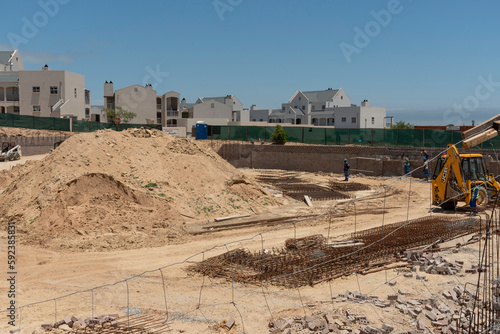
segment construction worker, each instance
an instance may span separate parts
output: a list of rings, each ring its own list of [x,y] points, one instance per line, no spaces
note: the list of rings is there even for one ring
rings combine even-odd
[[[425,159],[427,160],[424,160],[424,175],[426,179],[427,182],[429,179],[429,168],[428,163],[429,165],[429,160]]]
[[[471,185],[471,199],[469,205],[472,210],[474,215],[478,214],[477,213],[477,205],[476,207],[479,190],[475,182],[472,182]]]
[[[404,171],[404,175],[409,174],[410,172],[410,167],[411,165],[408,159],[407,158],[404,164],[403,163]]]
[[[345,180],[343,181],[348,181],[349,176],[349,172],[350,166],[347,161],[347,159],[344,159],[344,170]]]

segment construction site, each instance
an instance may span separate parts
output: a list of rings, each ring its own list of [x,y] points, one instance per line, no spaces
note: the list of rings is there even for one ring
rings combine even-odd
[[[2,302],[0,333],[51,333],[340,333],[344,334],[413,333],[498,333],[500,324],[500,213],[497,203],[500,186],[496,181],[499,160],[494,150],[483,164],[482,155],[469,150],[497,134],[495,118],[464,133],[464,142],[430,153],[430,179],[424,178],[421,148],[404,149],[412,161],[412,172],[403,175],[403,162],[397,155],[370,159],[356,155],[356,146],[343,147],[347,152],[324,158],[318,145],[285,146],[287,153],[266,142],[248,156],[220,141],[175,138],[155,129],[129,129],[119,132],[108,129],[76,134],[38,130],[40,147],[59,142],[48,154],[24,155],[18,160],[0,162],[0,211],[1,215],[0,250],[5,276],[0,282]],[[2,128],[2,137],[32,137],[30,130]],[[349,180],[345,182],[342,167],[344,156],[353,162]],[[477,185],[477,215],[469,204]],[[34,145],[24,151],[39,153]],[[308,168],[296,167],[308,159]],[[15,326],[9,325],[9,319],[15,319]]]

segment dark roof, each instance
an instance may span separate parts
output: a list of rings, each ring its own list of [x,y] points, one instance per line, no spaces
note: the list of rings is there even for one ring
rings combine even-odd
[[[332,89],[328,89],[330,90],[316,91],[307,91],[301,92],[308,98],[309,102],[320,102],[331,101],[335,95],[339,90],[339,89],[334,90]]]

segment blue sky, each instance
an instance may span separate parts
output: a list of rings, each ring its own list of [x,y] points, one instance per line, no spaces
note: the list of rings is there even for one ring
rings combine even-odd
[[[374,106],[386,106],[388,115],[419,125],[469,125],[471,121],[481,122],[500,112],[500,37],[499,2],[485,1],[353,0],[336,1],[262,0],[97,1],[57,0],[11,2],[3,4],[0,50],[19,49],[27,69],[37,69],[47,63],[53,69],[63,69],[85,75],[87,88],[92,91],[92,104],[102,104],[103,81],[112,80],[116,89],[133,84],[152,83],[159,95],[174,89],[191,103],[201,96],[236,95],[246,107],[279,108],[298,90],[318,90],[343,87],[355,105],[367,98]]]

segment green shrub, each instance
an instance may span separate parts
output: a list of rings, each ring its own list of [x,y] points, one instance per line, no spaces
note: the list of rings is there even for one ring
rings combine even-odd
[[[286,133],[284,129],[281,125],[276,125],[276,126],[275,130],[271,136],[272,143],[284,145],[287,141],[287,138]]]

